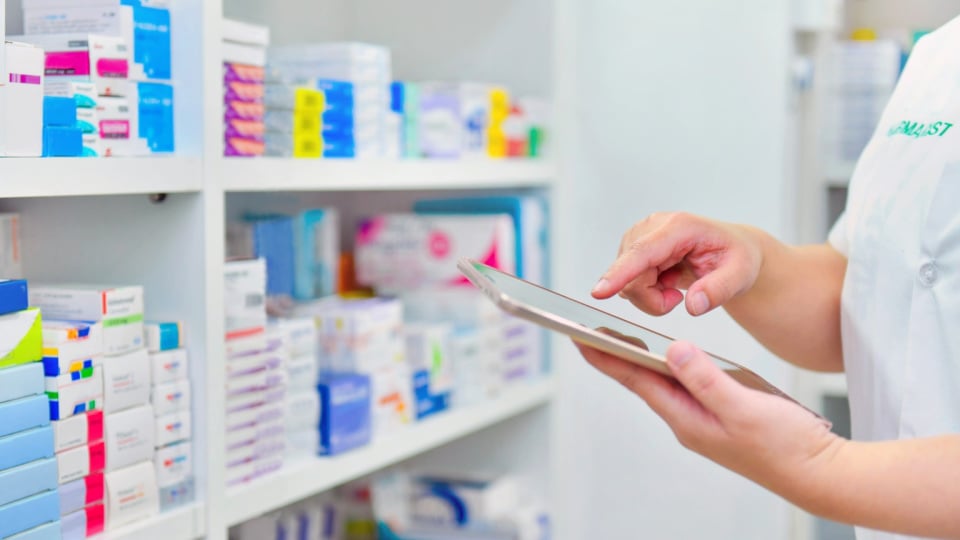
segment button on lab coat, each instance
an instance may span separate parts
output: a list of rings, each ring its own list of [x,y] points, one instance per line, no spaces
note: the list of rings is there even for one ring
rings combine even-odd
[[[873,138],[858,163],[850,185],[847,209],[830,233],[830,243],[849,258],[842,296],[841,324],[854,439],[867,441],[888,440],[960,433],[960,53],[960,17],[918,42]],[[858,529],[858,540],[888,540],[906,537]]]

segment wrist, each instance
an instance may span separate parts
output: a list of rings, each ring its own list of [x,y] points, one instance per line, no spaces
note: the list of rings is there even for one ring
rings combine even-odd
[[[828,436],[820,443],[820,447],[789,474],[789,479],[781,495],[809,513],[837,520],[836,513],[840,506],[837,502],[842,493],[844,464],[848,462],[848,457],[854,445],[848,440],[828,432]]]

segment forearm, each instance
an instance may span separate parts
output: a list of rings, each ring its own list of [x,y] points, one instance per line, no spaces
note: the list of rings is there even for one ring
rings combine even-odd
[[[763,254],[763,263],[756,281],[750,290],[726,303],[724,307],[731,316],[770,351],[795,365],[812,370],[838,372],[843,370],[840,324],[840,298],[846,266],[846,258],[827,244],[798,247],[788,246],[757,229],[745,228],[745,234],[752,236],[760,244]]]
[[[793,493],[782,493],[789,499],[810,512],[832,520],[864,527],[917,536],[940,538],[960,538],[960,441],[960,435],[876,443],[838,442],[835,448],[818,457],[823,461],[817,472],[797,481]]]

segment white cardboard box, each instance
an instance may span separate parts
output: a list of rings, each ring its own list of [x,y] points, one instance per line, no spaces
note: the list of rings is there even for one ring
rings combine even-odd
[[[151,460],[105,474],[107,505],[107,527],[111,529],[132,522],[148,518],[155,515],[159,512],[158,490],[154,464]]]
[[[151,406],[143,406],[109,414],[104,415],[106,454],[106,471],[114,471],[142,461],[153,460],[155,443],[154,414]]]
[[[149,356],[145,349],[140,349],[127,354],[104,358],[103,363],[104,395],[104,412],[109,413],[119,411],[130,408],[149,404],[151,395],[151,380]]]
[[[0,124],[0,156],[23,157],[39,157],[42,153],[42,123],[44,67],[44,51],[37,47],[23,43],[0,41],[0,55],[3,59],[0,63],[0,116],[3,120]]]

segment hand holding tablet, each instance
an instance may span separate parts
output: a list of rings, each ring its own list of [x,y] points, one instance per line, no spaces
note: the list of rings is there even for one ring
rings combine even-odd
[[[569,336],[578,343],[639,365],[666,376],[673,376],[666,362],[666,350],[674,340],[667,336],[635,324],[552,291],[472,260],[461,260],[458,266],[465,276],[501,309],[513,315]],[[740,384],[753,389],[780,397],[802,406],[786,394],[749,369],[709,353],[712,361]],[[809,411],[828,425],[829,421],[813,412]]]

